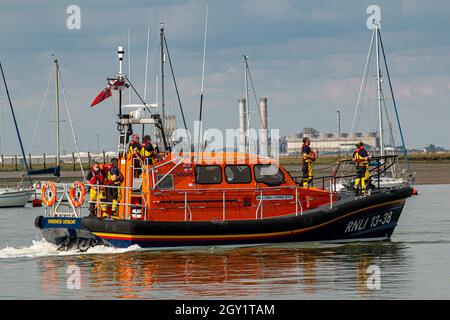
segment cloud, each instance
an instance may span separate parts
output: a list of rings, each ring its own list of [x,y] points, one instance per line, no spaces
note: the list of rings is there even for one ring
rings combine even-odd
[[[95,135],[100,133],[102,145],[108,149],[116,149],[115,112],[111,100],[92,109],[88,108],[89,103],[105,85],[105,78],[117,72],[116,47],[127,43],[127,29],[132,31],[132,62],[131,79],[139,91],[143,90],[146,32],[147,25],[151,27],[151,36],[148,96],[155,100],[155,73],[159,72],[159,23],[164,19],[170,51],[185,112],[190,123],[198,117],[205,5],[209,3],[209,16],[205,90],[205,117],[208,127],[229,128],[238,126],[237,100],[243,93],[242,53],[249,55],[252,75],[257,95],[269,98],[269,125],[287,135],[309,125],[325,131],[333,131],[337,107],[343,109],[342,124],[349,127],[355,104],[371,34],[366,28],[366,8],[373,1],[270,1],[266,0],[226,1],[189,0],[181,1],[112,1],[104,2],[78,1],[82,11],[82,29],[77,31],[65,29],[67,2],[22,0],[0,5],[0,40],[3,44],[1,57],[25,141],[30,139],[52,66],[51,53],[56,53],[60,62],[69,101],[78,132],[80,145],[83,150],[97,149]],[[442,1],[380,1],[383,23],[382,34],[397,99],[408,140],[419,146],[434,142],[450,147],[448,131],[443,119],[448,116],[449,91],[450,39],[447,34],[449,3]],[[33,148],[43,151],[53,147],[53,125],[47,120],[53,117],[54,98],[48,97],[45,121],[40,122],[42,137]],[[169,69],[166,63],[167,108],[181,119]],[[424,106],[427,106],[427,118],[436,124],[431,135],[428,124],[423,121]],[[7,137],[14,142],[15,135],[8,123]],[[17,152],[17,144],[11,144],[11,152]],[[70,145],[70,132],[64,139]]]

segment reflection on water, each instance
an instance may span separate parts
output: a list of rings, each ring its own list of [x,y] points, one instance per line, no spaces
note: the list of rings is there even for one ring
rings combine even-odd
[[[199,298],[296,299],[348,299],[433,298],[450,299],[450,232],[450,219],[446,208],[450,207],[450,185],[433,185],[429,186],[418,186],[419,196],[408,200],[391,242],[367,244],[327,245],[296,244],[255,247],[214,248],[143,251],[137,248],[119,249],[97,247],[85,254],[78,254],[74,252],[58,252],[55,247],[41,240],[41,236],[34,226],[34,218],[43,211],[31,208],[0,210],[2,221],[0,225],[0,298],[13,299],[17,298],[32,299],[106,299],[110,298],[147,299]],[[380,270],[381,290],[369,290],[367,283],[372,283],[373,275],[366,270],[375,264]],[[81,290],[68,290],[67,282],[73,267],[79,268]]]
[[[176,251],[143,251],[109,255],[85,255],[66,257],[50,257],[37,259],[41,276],[41,285],[43,293],[49,297],[60,297],[75,298],[74,294],[81,297],[146,299],[163,298],[281,298],[336,297],[370,298],[377,296],[377,291],[369,289],[367,285],[368,277],[367,268],[374,264],[380,266],[383,295],[388,294],[389,286],[383,289],[384,283],[406,281],[401,278],[407,268],[404,245],[393,243],[380,243],[376,244],[328,245],[300,247],[294,245],[238,248],[212,248],[204,250],[193,249]],[[65,287],[66,271],[69,265],[80,266],[82,290],[69,290]]]

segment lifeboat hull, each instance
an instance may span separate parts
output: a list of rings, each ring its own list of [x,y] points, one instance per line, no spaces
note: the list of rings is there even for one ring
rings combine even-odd
[[[58,218],[38,217],[35,222],[47,240],[58,245],[63,245],[67,243],[81,243],[82,247],[89,245],[100,244],[118,247],[128,247],[132,245],[138,245],[143,248],[233,245],[242,245],[293,242],[341,242],[386,240],[390,238],[397,224],[407,198],[411,196],[413,189],[408,186],[400,188],[384,191],[359,199],[349,195],[335,202],[332,207],[327,205],[310,210],[302,214],[272,218],[249,220],[211,221],[187,221],[177,222],[169,221],[101,220],[94,218]],[[62,221],[65,219],[72,219],[73,221]]]

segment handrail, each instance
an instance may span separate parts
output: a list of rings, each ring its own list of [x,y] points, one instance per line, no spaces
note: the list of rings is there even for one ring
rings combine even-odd
[[[254,218],[257,220],[265,218],[265,211],[270,212],[273,207],[280,206],[280,201],[272,201],[267,197],[285,195],[289,195],[289,199],[283,204],[286,206],[285,210],[290,211],[292,207],[292,212],[287,214],[303,215],[305,203],[307,208],[310,208],[307,196],[308,189],[297,185],[272,187],[246,188],[229,188],[207,189],[186,189],[151,191],[150,192],[156,194],[158,202],[154,202],[155,206],[150,204],[147,197],[149,192],[142,192],[142,203],[128,203],[126,198],[116,202],[107,200],[99,194],[104,194],[103,190],[108,188],[129,190],[133,188],[123,186],[90,184],[89,186],[96,189],[98,195],[95,200],[89,199],[86,203],[96,203],[96,214],[98,218],[102,219],[106,207],[115,206],[114,212],[119,212],[119,207],[132,208],[137,210],[126,209],[121,218],[126,220],[135,219],[142,219],[147,221],[151,219],[152,210],[184,210],[184,221],[193,221],[193,213],[206,208],[212,209],[217,213],[221,213],[223,222],[227,220],[227,213],[231,210],[235,210],[241,202],[235,196],[236,193],[242,193],[246,190],[252,198],[250,205],[244,205],[248,213],[254,212]],[[330,197],[330,202],[335,201],[336,192],[330,191],[322,194],[318,193],[313,196],[322,204],[326,204],[325,197]],[[168,197],[178,195],[178,198],[172,199],[167,203],[164,198]],[[66,190],[69,184],[65,184],[64,187]]]

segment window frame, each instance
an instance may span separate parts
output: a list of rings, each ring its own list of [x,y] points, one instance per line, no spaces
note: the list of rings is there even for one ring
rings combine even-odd
[[[234,164],[230,165],[225,165],[224,170],[224,174],[226,183],[231,184],[247,184],[252,183],[253,180],[253,176],[251,166],[246,164]],[[229,167],[236,167],[238,166],[244,166],[248,168],[249,172],[249,174],[250,180],[246,182],[229,182],[227,179],[226,169]]]
[[[270,164],[255,164],[253,167],[253,172],[255,180],[258,183],[263,183],[269,186],[278,186],[286,182],[286,176],[279,166],[275,165],[277,164]],[[262,167],[265,166],[276,166],[278,170],[278,172],[282,174],[282,179],[279,183],[275,184],[272,183],[268,183],[265,181],[258,180],[256,173],[256,167]]]
[[[156,183],[159,183],[156,185],[156,189],[161,190],[171,190],[175,189],[175,185],[174,176],[173,174],[158,174],[154,177],[156,177]],[[172,185],[172,187],[168,188],[162,188],[160,187],[162,182],[158,182],[160,181],[159,176],[161,176],[161,178],[165,176],[166,178],[171,177]]]
[[[219,165],[196,165],[195,170],[195,183],[197,184],[204,185],[208,185],[221,184],[223,181],[223,176],[222,167]],[[199,167],[215,167],[219,168],[220,172],[220,181],[218,182],[199,182],[197,178],[198,176],[198,171]]]

